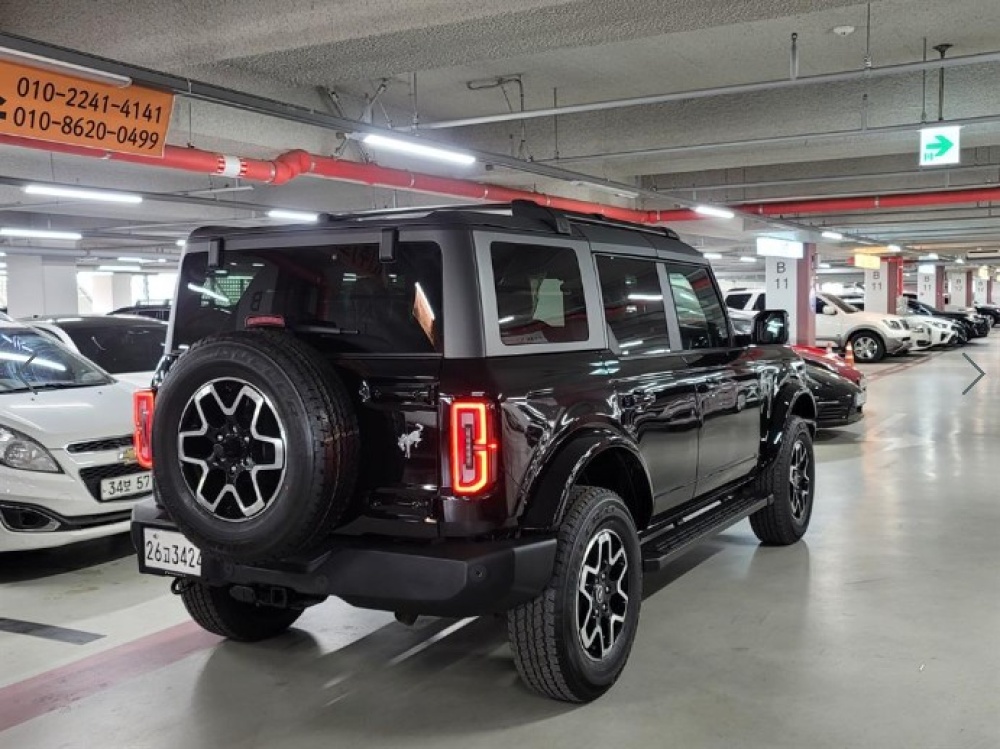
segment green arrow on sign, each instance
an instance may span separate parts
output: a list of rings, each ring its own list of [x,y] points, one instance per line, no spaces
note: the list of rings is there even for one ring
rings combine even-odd
[[[954,145],[954,143],[943,135],[938,134],[936,139],[927,145],[927,152],[933,154],[934,158],[939,158],[945,155]]]

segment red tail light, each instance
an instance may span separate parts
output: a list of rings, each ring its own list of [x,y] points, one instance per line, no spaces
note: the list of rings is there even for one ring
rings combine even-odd
[[[140,466],[146,469],[151,469],[153,464],[152,445],[152,428],[154,411],[155,393],[151,390],[139,390],[134,393],[133,400],[133,414],[134,426],[133,443],[136,455],[136,460]]]
[[[466,496],[480,493],[496,484],[498,468],[496,432],[494,422],[495,411],[487,401],[460,399],[452,402],[450,413],[449,448],[452,490],[457,495]]]

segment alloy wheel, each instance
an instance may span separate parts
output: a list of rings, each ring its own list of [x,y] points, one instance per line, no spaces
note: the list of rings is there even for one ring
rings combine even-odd
[[[625,627],[629,601],[629,564],[625,546],[621,538],[615,531],[604,528],[591,539],[585,552],[577,586],[577,618],[578,632],[582,646],[588,657],[594,660],[603,660],[614,647]]]
[[[219,519],[234,522],[242,522],[258,516],[267,509],[281,485],[285,470],[285,431],[272,403],[261,391],[246,381],[234,378],[222,378],[208,382],[192,395],[182,413],[178,442],[178,455],[184,479],[199,505]]]
[[[853,346],[854,354],[856,358],[864,360],[870,360],[876,357],[878,349],[878,344],[876,340],[869,336],[860,336],[855,339]]]
[[[811,461],[808,450],[803,442],[799,439],[793,446],[790,464],[789,479],[791,513],[794,519],[799,522],[803,521],[808,511],[812,488],[811,469]]]

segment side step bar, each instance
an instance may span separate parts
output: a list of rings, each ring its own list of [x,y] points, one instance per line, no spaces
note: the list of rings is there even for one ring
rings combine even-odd
[[[681,519],[670,528],[645,542],[642,548],[644,572],[652,572],[660,570],[672,561],[698,543],[728,528],[771,503],[772,497],[761,498],[753,496],[746,496],[725,501],[711,509],[688,519]]]

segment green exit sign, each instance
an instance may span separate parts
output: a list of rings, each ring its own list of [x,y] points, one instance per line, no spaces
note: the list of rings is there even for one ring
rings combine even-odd
[[[921,167],[951,165],[960,163],[960,152],[961,128],[957,126],[923,128],[920,132],[920,148],[918,162]]]

